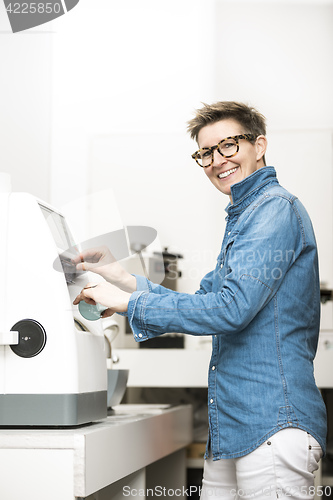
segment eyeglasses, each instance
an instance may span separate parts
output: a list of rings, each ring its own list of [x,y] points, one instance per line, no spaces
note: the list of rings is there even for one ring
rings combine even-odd
[[[192,157],[197,163],[200,167],[207,167],[211,166],[214,160],[214,151],[217,150],[222,156],[226,158],[230,158],[234,156],[238,153],[239,149],[239,140],[244,139],[250,141],[256,140],[256,136],[252,134],[240,134],[242,135],[231,136],[221,140],[217,145],[210,147],[200,149],[192,154]]]

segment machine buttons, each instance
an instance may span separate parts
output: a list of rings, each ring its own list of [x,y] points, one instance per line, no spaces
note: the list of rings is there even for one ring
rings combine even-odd
[[[10,346],[13,352],[17,355],[24,358],[28,358],[33,357],[37,355],[42,351],[45,346],[46,342],[46,334],[45,330],[40,323],[32,319],[25,319],[16,323],[11,329],[11,331],[18,331],[19,343],[15,345]]]

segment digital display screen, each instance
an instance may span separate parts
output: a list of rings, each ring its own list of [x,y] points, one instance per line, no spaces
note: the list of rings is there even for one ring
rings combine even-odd
[[[54,264],[55,269],[64,273],[66,278],[66,282],[70,283],[74,281],[75,277],[79,274],[76,270],[76,265],[72,262],[72,258],[77,255],[78,251],[68,226],[64,217],[58,213],[40,204],[39,205],[47,223],[59,252],[59,258],[57,258]]]
[[[73,239],[64,217],[48,208],[42,205],[39,205],[46,220],[56,244],[59,250],[63,251],[67,250],[71,247],[75,246]]]

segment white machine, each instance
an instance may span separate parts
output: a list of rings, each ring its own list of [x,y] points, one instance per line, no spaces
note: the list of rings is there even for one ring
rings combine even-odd
[[[75,426],[107,417],[107,369],[104,337],[101,321],[86,321],[72,304],[75,297],[88,281],[96,281],[96,275],[92,276],[87,273],[77,273],[65,251],[70,247],[72,254],[77,251],[64,217],[47,204],[28,194],[11,192],[9,175],[0,173],[0,426]]]

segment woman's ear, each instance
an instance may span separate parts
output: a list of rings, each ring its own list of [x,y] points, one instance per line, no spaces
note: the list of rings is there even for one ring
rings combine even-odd
[[[256,140],[257,160],[258,161],[260,161],[264,156],[266,152],[267,146],[267,140],[266,136],[262,135],[259,135]]]

